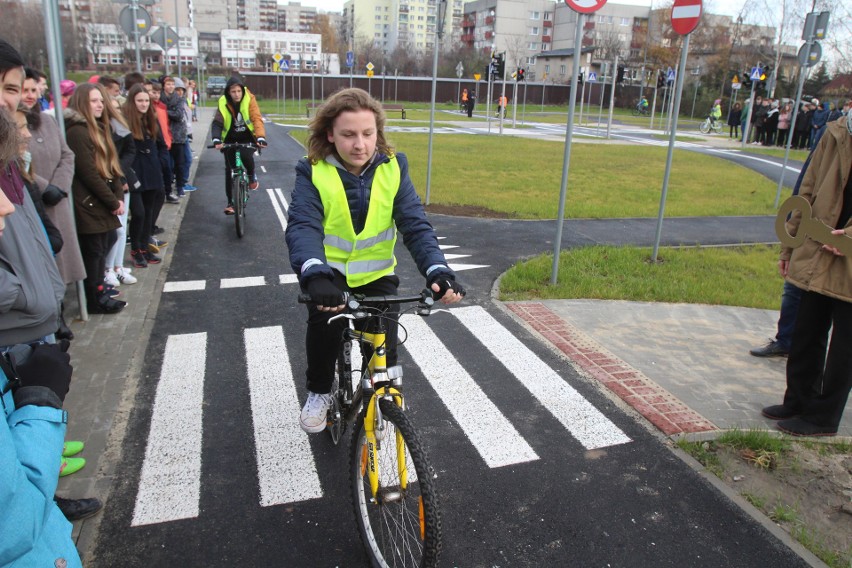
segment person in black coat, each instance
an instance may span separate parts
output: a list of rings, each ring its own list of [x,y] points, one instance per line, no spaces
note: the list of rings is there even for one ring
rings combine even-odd
[[[729,114],[727,122],[729,126],[729,138],[739,139],[739,129],[742,119],[742,105],[739,103],[735,103]]]

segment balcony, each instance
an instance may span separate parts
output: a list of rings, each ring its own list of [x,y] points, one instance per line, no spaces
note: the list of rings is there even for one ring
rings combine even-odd
[[[552,42],[552,37],[549,35],[543,35],[541,39],[542,43],[548,43],[548,44]]]
[[[596,29],[595,28],[595,22],[591,21],[587,21],[584,25],[583,29],[587,31]]]
[[[486,31],[484,35],[485,37],[485,39],[491,39],[494,35],[493,31]]]
[[[495,19],[495,17],[493,16],[487,16],[485,19],[485,24],[487,25],[491,25],[494,23]]]
[[[546,28],[550,28],[554,25],[553,24],[552,20],[547,20],[543,21],[543,27]]]
[[[472,33],[468,33],[466,34],[462,34],[460,38],[461,42],[468,44],[472,43],[474,39],[474,35]]]

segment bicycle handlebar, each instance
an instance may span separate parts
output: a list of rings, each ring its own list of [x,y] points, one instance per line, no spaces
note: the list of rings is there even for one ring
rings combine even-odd
[[[432,291],[428,289],[424,289],[418,295],[396,296],[365,296],[361,294],[352,294],[347,292],[343,292],[344,297],[345,311],[350,312],[354,312],[363,306],[370,307],[374,307],[379,305],[412,303],[417,302],[421,304],[421,307],[431,308],[434,304],[434,295]],[[313,303],[309,294],[302,294],[298,295],[298,303],[305,304],[309,304]]]
[[[259,156],[261,153],[261,148],[258,144],[254,143],[221,143],[218,149],[221,151],[224,151],[230,149],[242,148],[251,149],[258,153]],[[209,149],[215,149],[218,147],[215,145],[210,145],[206,147]]]

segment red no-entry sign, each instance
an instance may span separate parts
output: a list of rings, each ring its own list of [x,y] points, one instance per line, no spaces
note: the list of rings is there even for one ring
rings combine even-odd
[[[702,13],[702,0],[675,0],[673,5],[671,17],[672,28],[678,35],[686,35],[692,32],[697,26]]]
[[[565,0],[566,5],[573,10],[577,12],[587,14],[595,12],[604,6],[607,0]]]

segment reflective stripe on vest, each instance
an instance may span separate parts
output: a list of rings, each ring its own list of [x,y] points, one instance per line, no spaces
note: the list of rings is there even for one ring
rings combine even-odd
[[[324,214],[323,220],[325,235],[323,243],[327,263],[346,277],[349,287],[358,287],[374,281],[383,276],[393,273],[396,261],[393,253],[397,234],[393,219],[393,203],[400,184],[400,170],[396,157],[391,157],[390,161],[377,167],[373,178],[366,222],[360,234],[355,234],[351,213],[343,184],[336,167],[323,160],[312,167],[312,180],[319,193],[323,204]]]
[[[224,141],[231,127],[233,118],[227,103],[226,95],[222,95],[219,99],[218,104],[218,108],[223,118],[223,125],[222,140]],[[240,103],[240,107],[239,111],[242,115],[244,121],[249,131],[252,133],[254,132],[254,126],[249,116],[250,98],[250,91],[245,87],[244,95]]]

